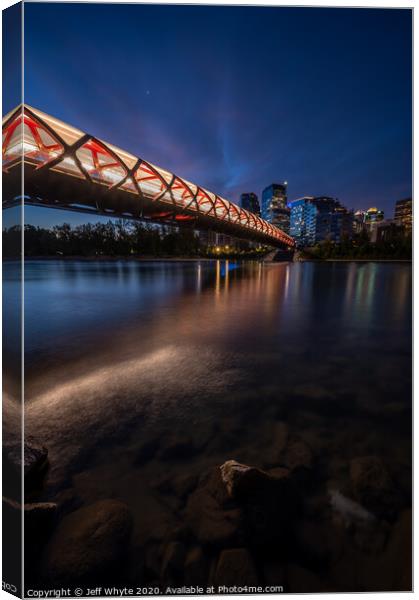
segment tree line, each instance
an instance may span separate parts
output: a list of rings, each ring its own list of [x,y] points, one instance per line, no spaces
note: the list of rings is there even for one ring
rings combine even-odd
[[[312,248],[303,250],[303,255],[307,258],[324,260],[331,259],[378,259],[411,260],[412,256],[412,239],[411,235],[407,235],[402,229],[398,228],[390,232],[390,234],[386,239],[375,242],[371,242],[366,230],[356,234],[351,238],[345,236],[339,244],[329,240],[322,241]]]
[[[50,228],[38,227],[29,224],[24,227],[24,241],[25,257],[48,256],[81,256],[85,257],[112,256],[186,257],[215,256],[223,257],[232,256],[258,257],[267,251],[250,249],[245,241],[240,249],[234,248],[230,249],[210,247],[202,243],[196,232],[189,228],[175,228],[170,226],[145,224],[135,221],[119,220],[105,223],[84,224],[74,227],[67,223]],[[21,240],[21,228],[17,225],[3,230],[3,256],[12,257],[19,255]]]

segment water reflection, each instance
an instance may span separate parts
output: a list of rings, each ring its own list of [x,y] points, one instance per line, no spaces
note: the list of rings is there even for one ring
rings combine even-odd
[[[49,449],[51,465],[42,499],[53,499],[58,492],[71,489],[85,504],[100,498],[119,498],[130,506],[135,518],[134,548],[144,548],[145,541],[156,538],[156,524],[163,538],[180,524],[177,502],[157,492],[153,484],[170,472],[172,476],[198,475],[232,457],[267,469],[276,420],[289,428],[290,438],[297,436],[309,444],[318,463],[316,485],[345,494],[348,483],[348,464],[354,456],[377,455],[386,461],[392,478],[407,500],[411,491],[410,471],[411,341],[411,270],[408,264],[242,264],[230,261],[202,262],[124,262],[28,261],[26,267],[25,306],[26,434],[38,437]],[[156,438],[161,452],[173,437],[193,448],[186,458],[164,460],[153,456],[148,463],[137,463],[141,449]],[[6,264],[5,285],[15,289],[17,275],[12,264]],[[12,400],[6,407],[13,417]]]

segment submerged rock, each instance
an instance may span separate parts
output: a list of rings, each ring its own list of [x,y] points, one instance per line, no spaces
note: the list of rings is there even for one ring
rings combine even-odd
[[[25,532],[30,540],[35,538],[39,541],[42,538],[46,537],[51,531],[56,519],[57,513],[57,504],[52,502],[41,502],[37,503],[25,504],[24,510]]]
[[[23,468],[25,483],[25,491],[29,491],[41,481],[45,473],[48,466],[48,449],[31,439],[29,439],[23,445],[23,453],[21,444],[7,444],[3,445],[3,466],[5,473],[12,480],[21,478],[22,466]]]
[[[198,546],[191,549],[186,556],[185,565],[184,581],[189,585],[200,585],[204,586],[207,584],[208,580],[209,567],[208,560],[201,547]]]
[[[163,557],[161,574],[161,578],[165,581],[178,581],[181,576],[182,576],[184,567],[186,552],[184,544],[178,541],[171,541],[166,547]]]
[[[227,546],[237,542],[241,538],[242,526],[242,517],[240,509],[231,499],[222,480],[220,470],[216,467],[203,479],[198,487],[189,497],[186,508],[185,516],[189,526],[198,541],[202,544],[207,545]]]
[[[68,513],[76,510],[81,507],[83,503],[79,496],[74,488],[67,488],[60,492],[54,497],[54,501],[58,506],[58,511],[61,517]]]
[[[350,475],[353,494],[361,504],[376,515],[385,518],[392,518],[400,508],[401,500],[400,494],[396,489],[384,464],[380,458],[375,456],[365,456],[353,459],[350,464]]]
[[[248,495],[262,487],[271,484],[275,481],[275,477],[266,472],[254,467],[242,464],[234,460],[228,460],[220,468],[222,480],[226,487],[228,495],[232,498],[240,499]]]
[[[121,502],[114,500],[102,500],[67,515],[57,527],[46,549],[43,561],[42,570],[45,577],[54,583],[71,582],[84,582],[97,581],[101,578],[106,581],[112,576],[112,568],[116,567],[127,549],[132,527],[132,518],[128,507]]]
[[[401,514],[394,526],[386,550],[386,557],[389,571],[392,575],[392,590],[396,591],[412,591],[412,537],[413,533],[412,528],[412,510],[404,510]]]
[[[298,499],[295,494],[296,491],[287,471],[275,474],[276,476],[251,466],[241,464],[231,459],[221,466],[220,470],[227,494],[237,502],[241,509],[244,528],[247,540],[250,545],[262,547],[274,542],[285,545],[285,539],[295,516],[298,505]]]
[[[284,591],[290,593],[317,593],[338,591],[329,583],[325,581],[315,573],[298,565],[291,564],[287,566],[286,571],[287,584]]]
[[[268,558],[263,565],[263,576],[264,584],[267,585],[284,586],[285,589],[285,577],[284,566],[283,561],[276,558]]]
[[[52,502],[40,502],[38,503],[26,503],[24,506],[24,521],[26,540],[26,548],[35,546],[38,550],[47,540],[55,524],[57,513],[57,505]],[[16,501],[3,497],[2,508],[3,506],[3,517],[4,521],[10,523],[14,530],[19,531],[22,517],[22,505]]]
[[[248,550],[244,548],[223,550],[220,555],[217,565],[214,577],[214,586],[226,586],[230,587],[237,586],[258,586],[258,576],[254,562]]]
[[[300,440],[295,440],[288,444],[285,453],[283,463],[288,469],[294,470],[299,468],[303,468],[310,469],[312,466],[313,458],[313,454],[311,449],[304,441]]]

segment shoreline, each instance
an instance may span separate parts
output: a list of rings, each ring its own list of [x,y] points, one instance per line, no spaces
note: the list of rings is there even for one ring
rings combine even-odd
[[[412,259],[392,259],[370,258],[339,258],[321,259],[311,258],[299,259],[295,261],[290,260],[274,261],[264,261],[263,257],[257,258],[235,257],[215,257],[211,258],[207,257],[160,257],[122,256],[89,256],[76,255],[72,256],[25,256],[23,260],[28,261],[32,260],[41,261],[61,260],[66,261],[107,262],[111,261],[158,262],[214,262],[218,260],[247,261],[257,261],[266,264],[279,264],[283,262],[311,262],[320,263],[343,262],[353,262],[362,263],[369,262],[392,263],[413,263]],[[21,257],[3,257],[3,261],[20,261]]]
[[[313,259],[307,258],[309,259],[304,259],[295,262],[314,262],[318,263],[341,262],[378,262],[399,263],[413,263],[412,259],[391,259],[369,258],[342,258],[320,259]]]

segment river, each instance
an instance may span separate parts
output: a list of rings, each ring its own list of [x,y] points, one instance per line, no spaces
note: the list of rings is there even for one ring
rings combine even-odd
[[[275,466],[269,456],[275,423],[285,424],[290,437],[301,439],[312,451],[317,489],[334,490],[350,497],[350,460],[371,455],[384,462],[404,509],[409,507],[411,488],[411,264],[396,263],[237,263],[229,261],[203,262],[27,260],[25,266],[25,431],[49,448],[50,469],[39,500],[69,498],[76,508],[106,497],[124,501],[134,514],[133,557],[139,556],[146,547],[157,547],[169,532],[183,525],[183,502],[164,481],[169,471],[173,480],[189,474],[197,477],[230,458],[265,469]],[[18,270],[13,262],[4,265],[4,285],[11,298],[18,288]],[[342,577],[332,573],[332,588],[350,591]],[[6,306],[5,320],[16,318],[17,305]]]

